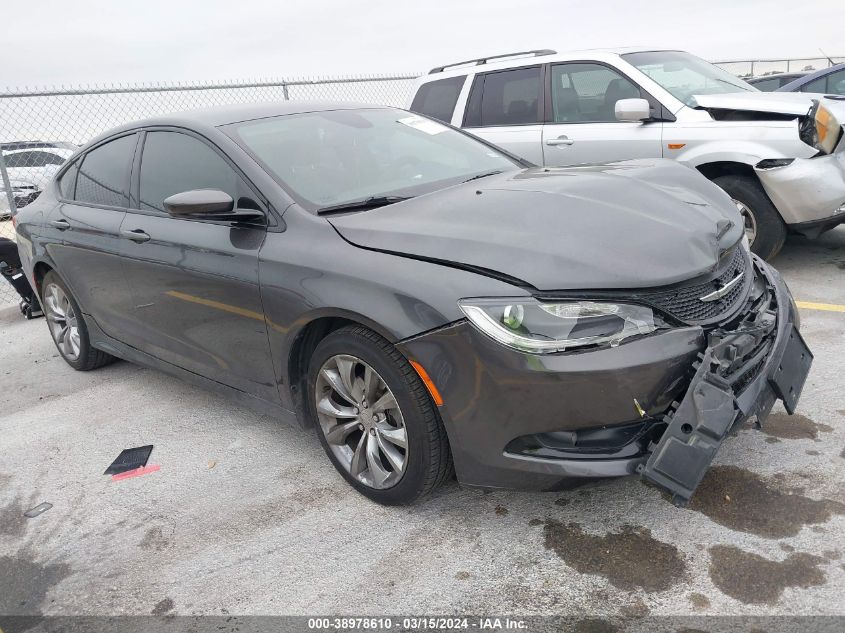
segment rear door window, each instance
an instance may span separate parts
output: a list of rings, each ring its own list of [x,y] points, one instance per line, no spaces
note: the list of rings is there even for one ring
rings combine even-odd
[[[484,74],[476,76],[471,93],[464,125],[468,127],[485,126],[501,126],[533,124],[541,122],[542,86],[540,65]]]
[[[64,173],[59,180],[59,186],[62,198],[70,200],[74,198],[78,171],[79,161],[75,161]]]
[[[415,96],[410,110],[450,124],[461,89],[466,79],[466,75],[462,75],[429,82],[421,85]]]
[[[129,173],[136,142],[136,134],[131,134],[103,144],[89,152],[83,158],[78,174],[74,199],[78,202],[105,206],[128,207]]]

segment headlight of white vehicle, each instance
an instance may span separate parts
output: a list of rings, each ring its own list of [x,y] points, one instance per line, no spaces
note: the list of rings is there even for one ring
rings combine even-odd
[[[830,154],[837,145],[841,132],[841,124],[831,112],[817,100],[813,100],[813,106],[800,125],[799,131],[801,140],[811,146],[825,154]]]
[[[584,301],[571,301],[555,303],[544,303],[531,299],[519,298],[515,299],[469,299],[459,302],[460,308],[474,326],[482,332],[501,344],[520,351],[538,354],[558,352],[582,346],[608,344],[613,347],[629,337],[653,333],[659,326],[651,309],[640,305]]]

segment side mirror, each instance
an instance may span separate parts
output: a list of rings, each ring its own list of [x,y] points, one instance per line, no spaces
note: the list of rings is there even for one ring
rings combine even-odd
[[[200,189],[182,192],[170,196],[163,201],[164,208],[171,215],[181,217],[194,217],[200,219],[239,222],[249,222],[264,218],[264,214],[260,210],[254,209],[235,209],[235,203],[232,197],[223,191],[211,189]]]
[[[619,99],[615,105],[615,115],[617,120],[622,121],[634,122],[646,120],[651,118],[650,105],[646,99],[639,98]]]

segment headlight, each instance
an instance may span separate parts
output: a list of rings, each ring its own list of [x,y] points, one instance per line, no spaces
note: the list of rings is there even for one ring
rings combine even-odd
[[[830,154],[837,145],[841,132],[841,125],[833,114],[817,100],[813,100],[813,106],[798,128],[801,140],[816,149],[826,154]]]
[[[520,298],[516,299],[470,299],[459,302],[460,308],[474,326],[482,332],[501,344],[520,351],[540,354],[558,352],[581,346],[607,344],[614,347],[627,338],[654,332],[658,327],[652,309],[637,305],[584,301],[572,301],[556,303],[542,303],[533,299]]]

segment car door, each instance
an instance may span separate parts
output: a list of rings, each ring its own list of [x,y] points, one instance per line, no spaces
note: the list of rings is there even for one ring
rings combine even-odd
[[[541,142],[544,101],[543,96],[543,65],[535,65],[479,74],[475,76],[469,95],[463,123],[463,127],[469,132],[501,147],[536,164],[542,164],[543,156]]]
[[[42,230],[48,253],[55,264],[57,272],[70,287],[82,311],[91,316],[103,331],[114,338],[122,339],[132,302],[121,262],[122,242],[120,228],[129,205],[130,170],[138,138],[137,133],[129,133],[103,142],[82,155],[61,175],[58,185],[58,205],[48,214]]]
[[[628,159],[662,157],[662,122],[622,122],[615,118],[615,104],[619,99],[634,98],[650,98],[632,81],[616,70],[606,65],[592,62],[551,64],[548,74],[548,106],[542,134],[543,165],[562,166],[584,163],[608,162]]]
[[[231,195],[239,207],[268,211],[265,204],[224,155],[201,137],[182,131],[162,129],[145,132],[140,157],[135,167],[138,207],[129,210],[122,226],[124,265],[134,296],[133,323],[130,344],[166,362],[275,403],[278,397],[259,288],[258,255],[266,234],[266,223],[244,224],[168,215],[162,201],[173,194],[196,189],[219,189]]]

